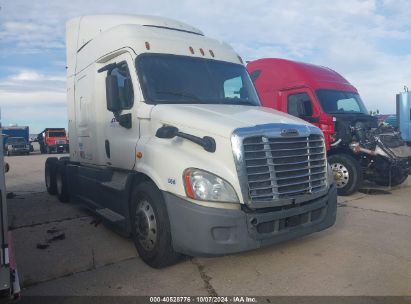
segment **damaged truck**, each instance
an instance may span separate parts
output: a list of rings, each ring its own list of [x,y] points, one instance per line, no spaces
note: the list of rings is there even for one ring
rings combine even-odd
[[[263,106],[279,110],[301,118],[319,127],[324,132],[328,155],[328,161],[332,168],[339,195],[349,195],[356,192],[364,178],[384,186],[394,186],[402,184],[407,178],[410,173],[411,163],[411,150],[402,139],[399,132],[386,125],[378,125],[377,118],[368,114],[356,88],[338,73],[328,68],[320,66],[276,58],[266,58],[247,63],[247,68],[251,78],[254,83]]]

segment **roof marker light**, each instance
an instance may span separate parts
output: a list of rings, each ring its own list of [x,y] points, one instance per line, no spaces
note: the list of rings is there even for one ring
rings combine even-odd
[[[202,56],[206,55],[205,54],[204,50],[201,48],[199,49]]]
[[[150,50],[150,46],[149,42],[146,41],[145,44],[146,49],[149,50]]]
[[[214,53],[210,48],[209,52],[212,57],[215,57]]]
[[[189,49],[191,54],[194,54],[194,50],[190,45]]]

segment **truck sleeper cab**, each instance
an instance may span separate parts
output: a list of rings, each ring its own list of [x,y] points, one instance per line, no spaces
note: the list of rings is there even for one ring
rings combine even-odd
[[[303,119],[319,127],[324,133],[328,155],[328,160],[333,170],[336,184],[339,195],[350,195],[356,191],[364,178],[385,186],[395,186],[404,182],[411,171],[411,151],[392,128],[378,126],[377,118],[369,115],[358,93],[357,89],[338,73],[328,68],[300,62],[276,58],[265,58],[248,63],[247,69],[255,85],[263,106],[276,109]]]
[[[132,237],[141,258],[152,267],[163,267],[175,263],[181,254],[200,256],[214,256],[250,250],[324,229],[334,224],[336,215],[336,190],[326,159],[323,135],[319,129],[301,120],[277,111],[262,108],[254,88],[240,57],[228,45],[206,37],[200,30],[177,21],[155,17],[110,15],[106,16],[86,16],[73,19],[67,23],[67,67],[70,158],[48,158],[45,165],[45,179],[48,192],[57,195],[62,202],[70,200],[85,205]]]

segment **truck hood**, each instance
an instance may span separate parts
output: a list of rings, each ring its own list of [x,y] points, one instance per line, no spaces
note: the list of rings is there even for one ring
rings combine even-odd
[[[151,119],[160,121],[160,123],[175,126],[184,129],[195,129],[200,130],[208,134],[213,134],[229,138],[234,130],[238,128],[275,123],[293,124],[302,125],[307,125],[308,123],[300,119],[282,112],[277,111],[269,108],[252,106],[227,105],[215,104],[203,105],[205,104],[192,104],[188,105],[174,104],[167,105],[163,104],[154,107],[151,113]]]

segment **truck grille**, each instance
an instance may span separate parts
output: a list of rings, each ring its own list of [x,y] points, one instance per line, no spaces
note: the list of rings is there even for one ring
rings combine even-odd
[[[56,144],[66,144],[66,141],[64,140],[58,140],[57,139]]]
[[[300,195],[316,193],[325,190],[327,186],[327,181],[326,152],[322,135],[318,134],[312,134],[305,137],[277,137],[255,136],[244,138],[243,142],[245,166],[245,172],[247,176],[249,196],[250,201],[271,201],[277,199],[294,197]]]

